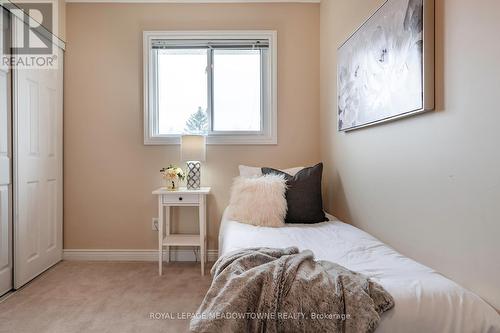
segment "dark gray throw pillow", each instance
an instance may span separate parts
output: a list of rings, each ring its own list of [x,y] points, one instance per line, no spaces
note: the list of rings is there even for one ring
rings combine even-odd
[[[288,174],[276,169],[264,167],[261,172],[264,174],[273,174],[284,175],[288,188],[286,192],[286,198],[288,209],[287,214],[285,219],[285,223],[305,223],[309,224],[322,222],[328,220],[325,215],[323,209],[321,187],[323,164],[320,163],[312,167],[305,168],[300,171],[294,176]]]

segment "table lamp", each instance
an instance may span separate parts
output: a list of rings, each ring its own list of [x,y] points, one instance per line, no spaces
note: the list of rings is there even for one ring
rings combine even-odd
[[[181,135],[181,160],[186,162],[188,171],[187,174],[187,190],[196,190],[200,188],[201,176],[201,163],[199,162],[205,161],[206,155],[206,140],[205,136],[201,135]]]

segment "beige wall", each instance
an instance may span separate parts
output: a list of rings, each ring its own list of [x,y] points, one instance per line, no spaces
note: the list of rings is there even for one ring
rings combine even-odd
[[[67,4],[67,45],[65,75],[65,129],[64,242],[65,249],[152,249],[156,247],[156,233],[151,230],[151,218],[157,216],[156,202],[150,192],[160,185],[159,169],[171,163],[179,163],[179,146],[143,146],[142,69],[142,30],[248,29],[270,29],[278,31],[278,104],[278,146],[208,146],[207,161],[203,166],[202,185],[212,186],[213,192],[208,201],[209,233],[209,249],[217,249],[218,227],[222,212],[227,204],[232,178],[237,175],[237,164],[264,165],[284,167],[316,163],[319,159],[319,4],[242,4],[203,5],[141,4],[72,4]],[[182,231],[196,230],[193,210],[184,209],[175,213],[183,223],[175,228]]]
[[[500,2],[495,0],[436,0],[436,111],[422,115],[344,134],[336,132],[336,49],[384,0],[323,0],[321,8],[321,155],[326,164],[326,177],[327,207],[341,218],[371,233],[403,253],[436,269],[479,294],[496,307],[500,309],[500,290],[498,282],[500,275],[500,241],[500,130],[499,94],[500,88],[500,46],[498,42]]]

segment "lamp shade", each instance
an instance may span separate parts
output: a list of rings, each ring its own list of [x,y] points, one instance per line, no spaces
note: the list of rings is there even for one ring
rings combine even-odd
[[[206,140],[205,136],[201,135],[181,135],[181,161],[205,161],[206,157]]]

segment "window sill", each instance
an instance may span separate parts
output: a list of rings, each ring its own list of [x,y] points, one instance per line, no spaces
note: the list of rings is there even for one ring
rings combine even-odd
[[[215,136],[207,136],[207,144],[212,145],[277,145],[277,136],[255,135],[217,135]],[[150,137],[144,137],[144,145],[180,145],[180,136],[152,136]]]

